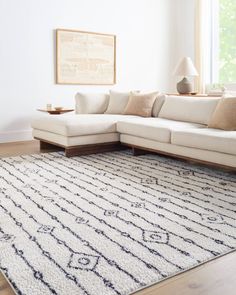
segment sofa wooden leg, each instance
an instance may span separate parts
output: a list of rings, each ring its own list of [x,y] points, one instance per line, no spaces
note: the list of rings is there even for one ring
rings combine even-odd
[[[51,144],[47,142],[41,141],[40,142],[40,150],[44,150],[47,149],[45,150],[52,149],[54,146],[54,148],[56,147]]]
[[[132,147],[132,152],[133,156],[138,156],[143,155],[148,153],[149,152],[135,147]]]
[[[65,155],[66,157],[70,157],[74,156],[73,150],[69,149],[70,148],[65,148]]]
[[[40,151],[58,151],[63,150],[63,148],[47,142],[40,140]]]

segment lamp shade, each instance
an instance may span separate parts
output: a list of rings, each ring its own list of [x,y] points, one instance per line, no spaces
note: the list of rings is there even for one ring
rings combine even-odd
[[[173,73],[176,76],[198,76],[198,73],[190,57],[184,57],[178,64],[175,69]]]

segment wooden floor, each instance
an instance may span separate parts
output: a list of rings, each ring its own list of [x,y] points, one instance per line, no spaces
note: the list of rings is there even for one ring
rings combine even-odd
[[[204,264],[191,270],[185,272],[167,280],[135,293],[135,295],[232,295],[236,294],[236,251]],[[31,141],[27,142],[23,142],[0,144],[0,157],[16,156],[18,155],[40,153],[39,147],[39,143],[35,141]],[[2,274],[0,272],[0,295],[13,295],[14,292]],[[44,152],[52,151],[50,150],[45,150]],[[101,293],[96,295],[102,295]]]

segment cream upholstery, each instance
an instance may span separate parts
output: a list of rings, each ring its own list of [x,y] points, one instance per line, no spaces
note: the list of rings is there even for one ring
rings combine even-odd
[[[156,140],[162,142],[170,143],[171,139],[171,131],[174,130],[190,128],[202,127],[205,125],[176,121],[159,118],[141,118],[137,117],[139,118],[125,119],[118,121],[117,126],[117,130],[119,133],[135,135],[144,138]]]
[[[111,90],[110,91],[110,95],[109,104],[107,109],[105,113],[108,114],[123,114],[124,111],[129,100],[130,92],[118,92]]]
[[[152,116],[154,117],[158,117],[160,111],[164,103],[166,97],[167,96],[163,94],[162,93],[158,94],[158,95],[153,105],[152,112]]]
[[[94,135],[74,136],[65,136],[46,131],[34,129],[33,131],[33,135],[35,138],[39,138],[43,140],[63,146],[68,147],[75,146],[92,144],[96,144],[110,142],[119,142],[120,138],[120,137],[119,133],[96,134]]]
[[[95,134],[116,132],[116,123],[125,117],[122,115],[96,114],[83,114],[77,115],[73,114],[71,115],[67,114],[65,115],[53,116],[49,115],[44,117],[33,120],[32,124],[32,128],[46,131],[65,136],[79,136]],[[131,118],[132,116],[126,116]]]
[[[105,112],[108,106],[109,101],[109,97],[110,96],[105,93],[86,93],[78,92],[75,97],[75,101],[76,103],[75,108],[75,112],[78,114],[101,114]]]
[[[236,157],[233,155],[212,151],[188,147],[172,144],[164,143],[153,140],[147,139],[140,137],[124,134],[120,134],[120,142],[129,144],[137,146],[141,148],[147,148],[172,154],[199,160],[210,162],[231,167],[236,168]]]
[[[177,130],[172,132],[171,141],[172,144],[195,148],[199,149],[215,151],[230,154],[236,155],[236,131],[224,131],[216,129],[205,128],[201,129],[181,130]]]
[[[220,99],[220,98],[193,97],[169,96],[166,97],[163,105],[160,111],[159,116],[160,118],[164,118],[168,119],[203,124],[207,125],[209,121],[211,116],[215,109]]]
[[[228,166],[236,169],[236,131],[226,131],[218,129],[211,129],[206,126],[220,99],[221,98],[209,98],[170,96],[163,96],[155,102],[152,114],[160,117],[151,117],[147,118],[129,115],[111,114],[104,114],[107,102],[103,94],[100,101],[96,101],[96,95],[88,98],[80,96],[78,100],[84,102],[84,108],[78,107],[79,111],[86,110],[92,112],[99,111],[101,114],[68,114],[57,116],[46,115],[32,121],[33,132],[33,136],[42,140],[66,147],[86,145],[120,141],[124,143],[135,145],[141,148],[149,148],[158,151],[205,161]]]

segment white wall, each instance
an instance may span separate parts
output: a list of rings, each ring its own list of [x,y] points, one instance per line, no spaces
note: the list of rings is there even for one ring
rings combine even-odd
[[[172,35],[175,31],[175,3],[184,0],[56,0],[0,0],[0,142],[23,140],[30,139],[31,135],[30,123],[32,116],[38,115],[35,109],[49,103],[71,107],[74,105],[74,94],[78,91],[104,91],[112,87],[96,86],[76,86],[56,85],[54,81],[55,61],[55,28],[64,28],[117,34],[117,83],[113,88],[121,90],[133,89],[169,91],[173,85],[173,78],[171,74],[175,61],[175,50],[171,45],[175,44],[176,39]]]
[[[171,0],[172,21],[173,21],[171,28],[171,61],[170,68],[174,69],[179,60],[185,56],[189,56],[194,61],[195,56],[194,51],[194,42],[195,36],[194,37],[195,26],[194,28],[195,20],[195,1],[199,0]],[[176,92],[176,82],[182,78],[178,77],[174,77],[171,74],[170,83],[171,83],[170,87],[172,91]]]
[[[29,0],[0,0],[0,100],[1,104],[0,111],[0,142],[29,139],[31,134],[30,127],[30,118],[36,114],[35,109],[48,103],[56,105],[74,106],[74,94],[79,90],[100,91],[107,90],[111,87],[93,86],[92,87],[55,85],[54,80],[55,56],[55,28],[67,28],[115,34],[117,35],[117,83],[113,88],[122,89],[142,89],[151,90],[155,89],[166,90],[168,86],[169,67],[168,63],[169,37],[169,1],[163,0],[128,0],[124,1],[112,0]]]

